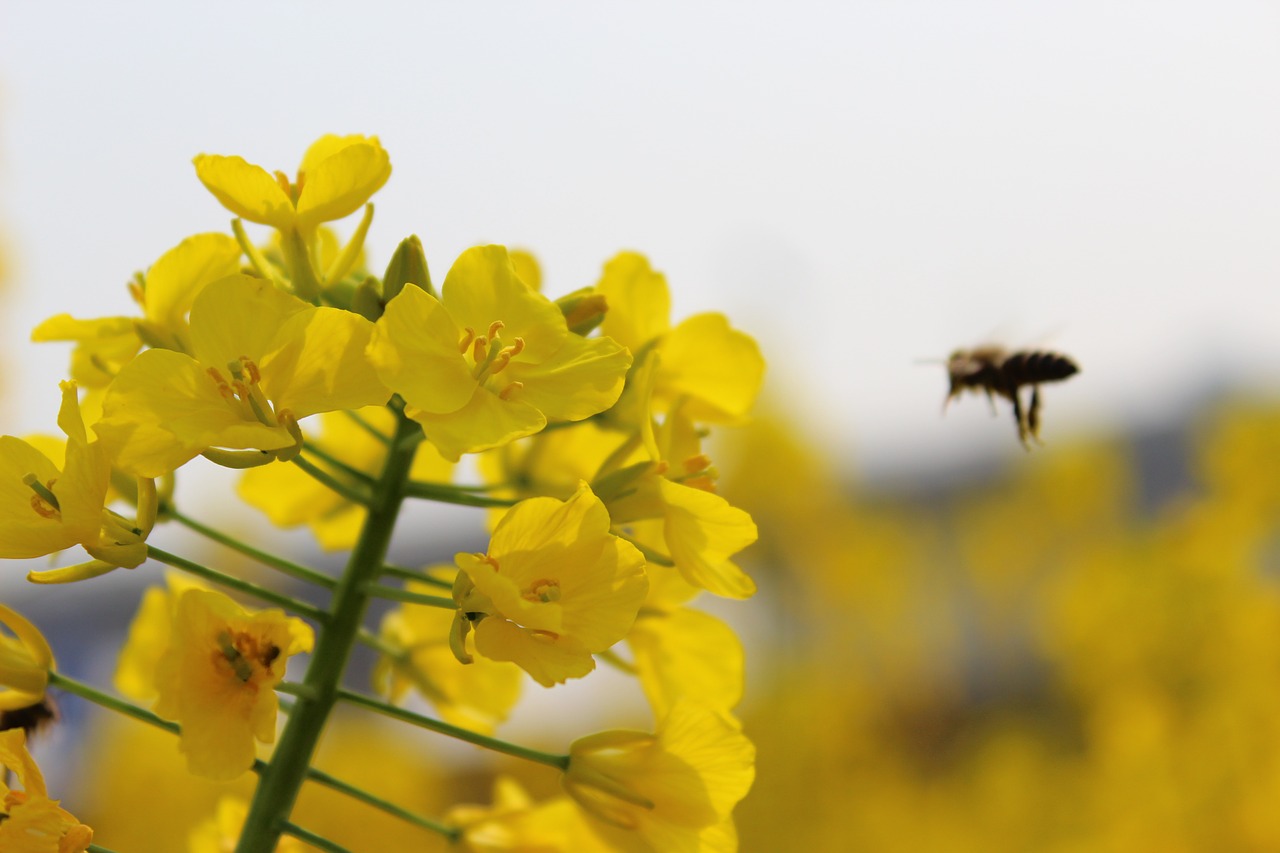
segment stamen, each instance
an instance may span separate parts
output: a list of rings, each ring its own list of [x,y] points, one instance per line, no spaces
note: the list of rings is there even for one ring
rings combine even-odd
[[[488,340],[483,336],[476,338],[473,343],[472,351],[472,355],[475,362],[480,363],[485,359],[488,351]]]
[[[49,480],[47,484],[41,483],[35,473],[28,473],[22,477],[22,482],[34,492],[30,501],[32,509],[38,514],[45,518],[60,518],[60,505],[57,498],[52,491],[52,487],[56,482],[56,478]]]
[[[141,307],[145,308],[145,290],[141,273],[136,273],[133,279],[127,283],[127,289],[132,299]]]
[[[523,389],[523,382],[515,381],[507,385],[498,395],[503,400],[510,400],[512,395]]]
[[[711,465],[711,459],[705,454],[699,454],[687,458],[683,460],[682,465],[687,472],[694,473],[705,470]]]
[[[491,340],[496,338],[500,330],[506,326],[501,320],[495,320],[490,325],[487,332],[487,337]]]
[[[261,378],[259,369],[255,362],[245,356],[241,356],[239,360],[243,366],[244,370],[248,375],[250,383],[256,385],[260,382]]]
[[[218,386],[220,394],[226,399],[230,401],[235,401],[235,395],[225,379],[217,369],[210,367],[207,371],[208,374]]]
[[[540,579],[531,583],[527,591],[522,594],[526,600],[536,603],[546,603],[559,601],[561,596],[559,582],[553,579]]]
[[[221,653],[231,667],[236,677],[242,682],[248,682],[254,673],[251,663],[243,655],[229,632],[224,631],[219,633],[216,639]]]
[[[470,347],[475,338],[475,331],[470,327],[465,327],[464,334],[459,343],[459,351],[465,354]]]

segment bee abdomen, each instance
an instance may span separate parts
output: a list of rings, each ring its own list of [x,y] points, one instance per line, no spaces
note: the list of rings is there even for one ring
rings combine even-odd
[[[1023,351],[1010,354],[1001,366],[1001,370],[1008,382],[1015,386],[1062,380],[1078,372],[1079,368],[1073,360],[1061,354],[1042,351]]]

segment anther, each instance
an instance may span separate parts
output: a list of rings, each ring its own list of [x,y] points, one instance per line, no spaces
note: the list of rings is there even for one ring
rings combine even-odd
[[[483,361],[487,355],[488,345],[488,340],[483,336],[476,338],[473,343],[472,350],[472,355],[475,362],[479,363]]]
[[[470,347],[475,338],[475,331],[470,327],[465,327],[463,335],[459,343],[459,351],[465,354]]]
[[[208,374],[218,386],[220,394],[226,399],[231,400],[235,400],[235,394],[219,371],[215,368],[210,367],[207,371]]]
[[[495,320],[490,325],[487,332],[487,337],[491,340],[496,338],[500,330],[506,326],[501,320]]]
[[[711,459],[705,454],[698,454],[684,459],[682,465],[687,472],[694,473],[705,470],[711,465]]]

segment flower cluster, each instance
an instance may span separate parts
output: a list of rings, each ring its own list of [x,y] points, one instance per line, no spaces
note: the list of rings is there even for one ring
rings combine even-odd
[[[364,242],[374,215],[370,198],[389,180],[391,161],[376,136],[326,136],[312,144],[293,178],[227,155],[196,156],[196,177],[235,218],[230,233],[188,236],[128,285],[141,314],[90,320],[59,314],[37,327],[34,339],[74,343],[59,421],[66,440],[0,438],[0,557],[32,558],[81,546],[91,560],[29,575],[43,584],[74,583],[153,560],[184,572],[146,591],[116,672],[117,699],[52,673],[52,655],[37,630],[4,609],[16,636],[0,645],[0,707],[39,702],[51,683],[175,731],[190,773],[224,781],[254,770],[260,778],[252,801],[225,800],[190,835],[196,850],[236,837],[243,852],[274,849],[282,833],[302,841],[323,840],[290,822],[289,812],[336,705],[356,705],[559,769],[568,798],[539,804],[505,781],[493,806],[457,807],[442,821],[418,821],[476,850],[736,850],[732,811],[753,779],[753,750],[732,713],[742,691],[742,647],[727,624],[690,606],[700,593],[747,599],[756,585],[734,560],[757,536],[751,517],[721,496],[703,442],[713,427],[744,423],[762,381],[764,364],[754,341],[718,314],[701,314],[672,325],[666,280],[638,253],[618,254],[597,283],[552,300],[533,255],[490,244],[463,251],[436,291],[418,238],[403,240],[381,277],[366,269]],[[591,673],[600,661],[636,676],[654,712],[654,733],[616,731],[587,736],[558,756],[507,743],[492,736],[518,700],[525,675],[547,688]],[[210,463],[243,471],[239,495],[279,526],[307,525],[325,549],[351,551],[342,575],[334,576],[241,541],[188,515],[176,485],[190,466]],[[486,549],[405,567],[386,560],[403,506],[417,498],[488,509],[492,532]],[[168,551],[153,536],[156,523],[181,525],[329,596],[323,606]],[[379,652],[372,697],[344,685],[345,663],[358,642]],[[396,601],[375,633],[360,624],[374,598]],[[438,721],[399,706],[412,690],[437,708]],[[327,224],[359,211],[363,217],[345,244]],[[261,611],[211,586],[276,605]],[[263,242],[250,240],[245,221],[272,229]],[[305,673],[290,681],[291,659],[306,655]],[[455,483],[457,470],[479,470],[480,482]],[[464,455],[477,455],[478,465],[454,467]]]

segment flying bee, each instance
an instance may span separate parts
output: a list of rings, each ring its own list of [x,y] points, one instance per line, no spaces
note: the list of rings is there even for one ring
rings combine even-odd
[[[1011,401],[1020,442],[1029,449],[1028,436],[1039,442],[1040,412],[1039,384],[1047,382],[1061,381],[1079,372],[1077,364],[1065,355],[1046,351],[1024,350],[1012,352],[996,345],[985,345],[970,349],[956,349],[947,360],[950,387],[944,406],[967,390],[985,392],[994,412],[996,395]],[[1028,384],[1032,389],[1028,408],[1024,410],[1020,401],[1020,389]]]

